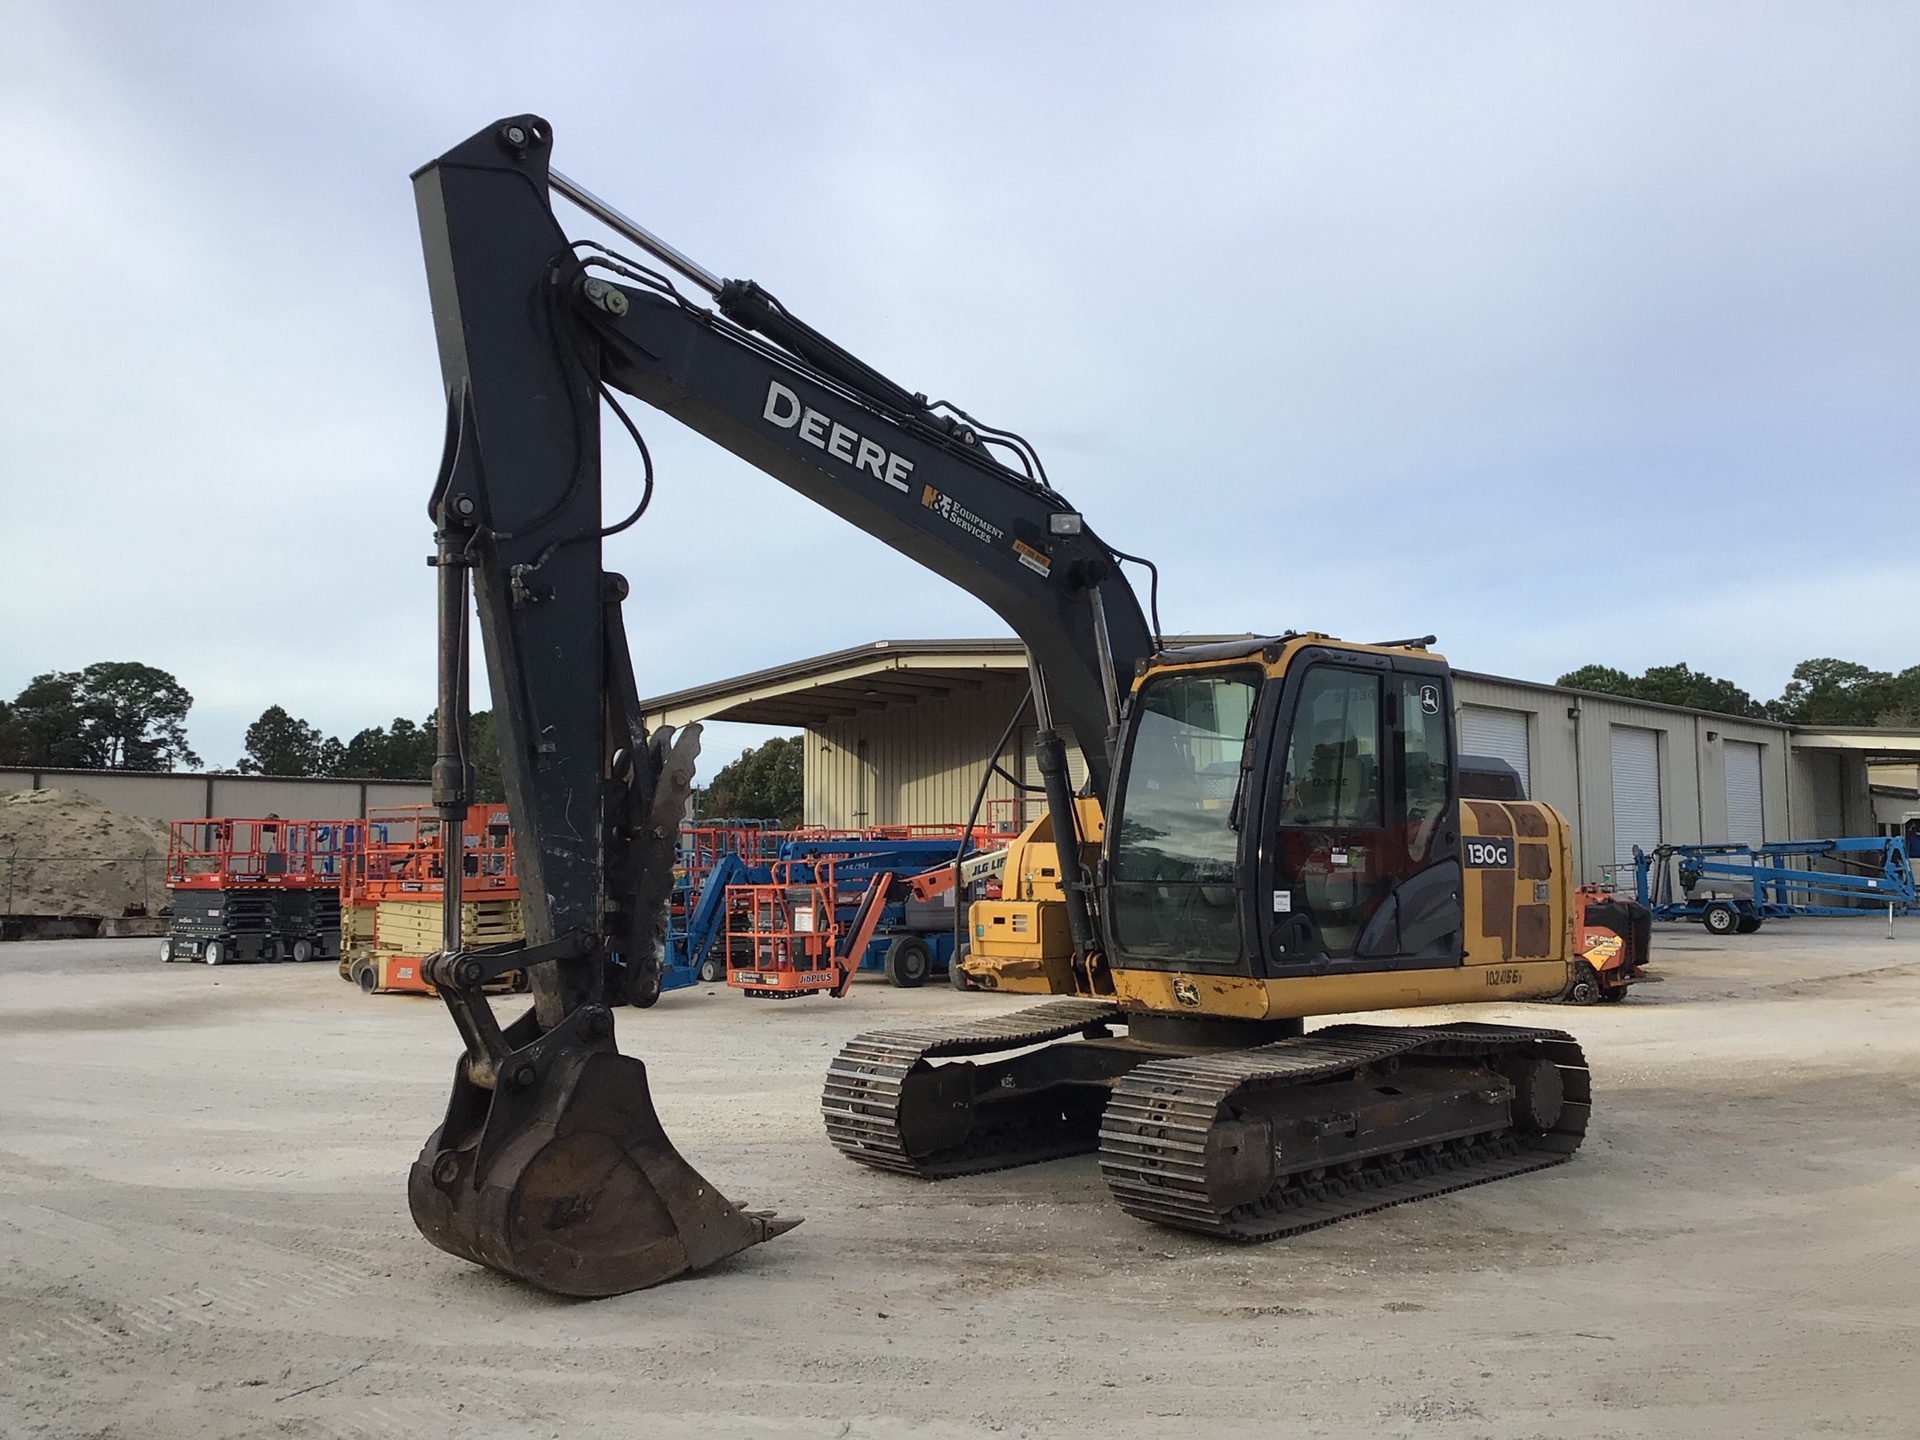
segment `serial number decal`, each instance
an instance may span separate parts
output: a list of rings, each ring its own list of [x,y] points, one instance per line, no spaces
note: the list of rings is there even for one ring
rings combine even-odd
[[[928,485],[922,485],[921,503],[952,524],[984,543],[992,544],[1003,537],[1004,531],[960,504],[951,497]]]
[[[1512,839],[1504,837],[1462,837],[1463,861],[1467,868],[1510,869],[1514,867],[1514,848]]]
[[[1486,982],[1489,987],[1496,987],[1521,984],[1523,977],[1521,970],[1510,968],[1503,968],[1486,971]]]

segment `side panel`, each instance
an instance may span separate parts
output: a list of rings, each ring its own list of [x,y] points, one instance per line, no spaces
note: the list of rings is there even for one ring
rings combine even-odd
[[[1567,824],[1552,808],[1537,803],[1466,800],[1460,806],[1464,884],[1466,965],[1473,966],[1507,965],[1517,961],[1566,961],[1572,952],[1572,865]]]

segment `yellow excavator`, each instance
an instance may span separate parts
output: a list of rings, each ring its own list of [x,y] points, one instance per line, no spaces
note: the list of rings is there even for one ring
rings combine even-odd
[[[797,1223],[735,1206],[685,1162],[655,1119],[643,1067],[615,1047],[613,1000],[646,1006],[658,995],[661,927],[698,736],[644,727],[620,615],[628,581],[601,570],[601,542],[641,518],[653,488],[612,525],[601,514],[599,409],[606,405],[646,458],[644,439],[615,392],[652,405],[983,600],[1027,645],[1046,815],[1006,855],[1001,898],[971,907],[974,981],[1056,998],[974,1023],[898,1025],[856,1037],[831,1063],[821,1105],[831,1143],[864,1165],[930,1179],[1094,1151],[1115,1201],[1144,1220],[1239,1240],[1261,1240],[1566,1160],[1582,1141],[1591,1097],[1581,1049],[1562,1032],[1488,1024],[1303,1026],[1310,1017],[1474,1001],[1556,998],[1575,960],[1567,826],[1549,807],[1463,785],[1449,667],[1423,640],[1361,645],[1296,631],[1191,647],[1167,646],[1122,572],[1140,561],[1102,541],[1020,436],[898,385],[802,322],[755,282],[721,279],[552,167],[548,124],[526,114],[496,122],[414,176],[447,397],[447,443],[431,502],[440,580],[440,742],[434,794],[455,847],[472,784],[466,737],[469,590],[477,606],[525,899],[525,942],[463,952],[455,913],[427,970],[465,1039],[447,1115],[413,1167],[408,1193],[420,1228],[442,1248],[564,1294],[617,1294],[708,1264]],[[522,968],[533,978],[533,1008],[502,1027],[484,991],[490,978]],[[597,219],[621,245],[569,238],[553,214],[557,196]],[[1066,736],[1087,763],[1081,795],[1068,780]]]

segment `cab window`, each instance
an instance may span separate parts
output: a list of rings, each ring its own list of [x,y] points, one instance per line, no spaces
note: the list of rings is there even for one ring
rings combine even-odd
[[[1240,949],[1237,907],[1238,805],[1241,767],[1261,676],[1253,670],[1175,674],[1149,683],[1134,702],[1135,723],[1113,849],[1112,924],[1119,948],[1137,955],[1171,959],[1230,960]]]
[[[1380,684],[1377,676],[1320,666],[1306,676],[1289,741],[1282,783],[1280,825],[1320,828],[1375,827],[1381,825]]]
[[[1402,794],[1409,858],[1415,862],[1425,862],[1431,850],[1433,834],[1446,811],[1448,794],[1449,743],[1443,691],[1434,679],[1417,675],[1400,675],[1393,682],[1397,690],[1398,734],[1401,751]]]

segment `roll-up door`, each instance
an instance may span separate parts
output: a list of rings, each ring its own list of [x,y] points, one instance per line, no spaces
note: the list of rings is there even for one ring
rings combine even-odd
[[[1462,754],[1484,756],[1503,760],[1514,768],[1521,780],[1525,794],[1532,796],[1528,731],[1528,716],[1526,712],[1464,704],[1460,712],[1460,749]]]
[[[1762,745],[1728,740],[1723,747],[1727,814],[1727,837],[1729,841],[1756,847],[1764,843],[1764,825],[1762,795]]]
[[[1622,867],[1622,878],[1631,876],[1635,846],[1651,852],[1662,839],[1658,735],[1657,731],[1625,726],[1613,726],[1611,733],[1612,785],[1615,866]]]

